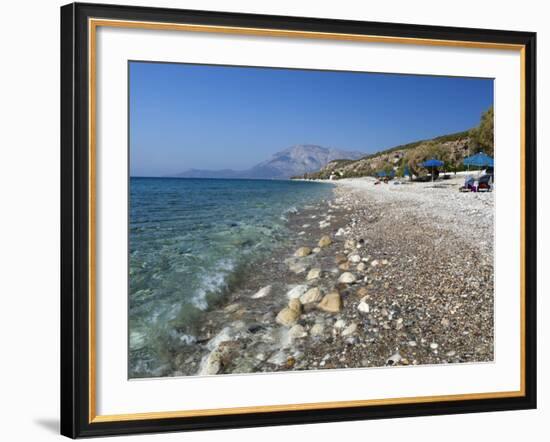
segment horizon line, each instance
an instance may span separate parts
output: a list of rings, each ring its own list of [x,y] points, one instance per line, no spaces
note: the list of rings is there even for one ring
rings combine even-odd
[[[234,172],[243,172],[248,169],[206,169],[191,167],[185,170],[172,175],[168,174],[160,175],[129,175],[129,178],[175,178],[198,179],[241,179],[264,180],[284,180],[284,178],[232,178],[180,177],[176,175],[189,171],[196,170],[206,172],[217,172],[227,170]],[[434,140],[438,138],[460,134],[469,131],[474,128],[469,128],[460,131],[443,134],[428,138],[419,139],[383,148],[369,153],[361,150],[355,150],[353,152],[364,153],[364,156],[356,159],[347,159],[345,158],[332,160],[332,161],[341,160],[346,160],[355,161],[360,160],[368,156],[373,156],[380,155],[389,150],[415,143],[419,143]],[[331,149],[344,150],[348,151],[349,149],[324,146],[320,144],[303,143],[301,144],[293,144],[290,146],[275,152],[272,155],[297,146],[311,146]]]

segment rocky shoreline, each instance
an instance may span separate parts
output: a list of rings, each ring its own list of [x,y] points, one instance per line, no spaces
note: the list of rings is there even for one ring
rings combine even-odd
[[[159,376],[204,375],[302,370],[477,362],[493,361],[493,194],[459,194],[455,181],[445,184],[375,185],[371,180],[353,179],[337,182],[333,199],[318,205],[305,207],[289,216],[289,228],[295,232],[294,240],[261,263],[254,263],[240,286],[226,297],[225,301],[209,310],[196,340],[174,350]]]

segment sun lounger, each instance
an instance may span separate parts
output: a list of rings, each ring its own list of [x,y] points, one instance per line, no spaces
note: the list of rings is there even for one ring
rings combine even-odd
[[[459,191],[463,192],[467,192],[474,191],[475,181],[473,177],[471,176],[467,176],[466,178],[463,186],[459,188]]]
[[[490,175],[484,175],[478,179],[478,182],[477,191],[481,191],[490,192],[492,189],[492,176]]]
[[[464,192],[487,192],[492,190],[492,175],[484,175],[477,179],[475,179],[471,175],[466,178],[463,186],[459,188],[459,191]]]

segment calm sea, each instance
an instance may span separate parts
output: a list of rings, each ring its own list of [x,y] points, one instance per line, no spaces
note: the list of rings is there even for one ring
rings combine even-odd
[[[193,342],[195,327],[210,305],[238,283],[240,275],[244,269],[287,240],[290,233],[285,226],[287,213],[329,196],[332,186],[319,183],[295,181],[152,178],[130,178],[129,271],[129,298],[130,372],[152,372],[160,355],[172,340]]]

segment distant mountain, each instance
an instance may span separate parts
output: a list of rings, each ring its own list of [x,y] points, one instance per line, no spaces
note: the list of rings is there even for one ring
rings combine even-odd
[[[293,176],[298,176],[320,170],[330,162],[339,159],[345,159],[354,160],[363,157],[365,153],[353,151],[347,151],[315,145],[297,145],[276,153],[269,159],[254,166],[248,170],[237,171],[229,169],[219,170],[208,170],[190,169],[181,173],[174,175],[175,177],[194,178],[239,178],[262,179],[287,179]]]

